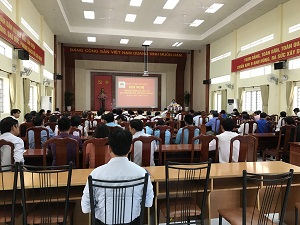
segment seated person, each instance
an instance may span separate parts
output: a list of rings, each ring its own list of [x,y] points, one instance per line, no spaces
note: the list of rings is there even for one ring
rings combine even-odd
[[[181,143],[182,133],[183,128],[180,128],[177,133],[175,143],[178,144],[187,144],[188,142],[189,134],[189,130],[186,129],[184,132],[183,143]],[[184,120],[186,126],[193,126],[193,116],[191,115],[185,115]],[[200,134],[200,129],[195,129],[194,133],[194,137],[199,136]],[[198,143],[198,139],[197,141],[194,142],[197,143]]]
[[[143,115],[144,111],[140,109],[138,109],[137,112],[138,115],[135,117],[133,118],[136,119],[146,119],[147,117]]]
[[[35,131],[32,130],[28,131],[28,141],[29,149],[35,149],[35,143],[34,132]],[[33,125],[36,127],[44,127],[43,124],[43,116],[38,114],[33,120]],[[40,134],[41,136],[41,147],[47,140],[47,132],[43,130],[42,130]],[[49,130],[49,138],[52,138],[54,136],[54,132],[49,128],[45,128]]]
[[[77,140],[77,141],[79,145],[79,149],[83,148],[82,147],[82,142],[80,137],[69,134],[69,130],[71,126],[71,123],[69,118],[65,117],[61,117],[58,121],[58,125],[59,135],[52,137],[55,138],[63,138],[68,137]],[[68,161],[72,161],[75,165],[76,159],[75,145],[68,144],[67,147],[67,155]],[[52,156],[52,166],[56,166],[56,148],[55,144],[50,144],[49,149],[49,156]],[[76,165],[77,167],[80,165]]]
[[[89,165],[89,168],[95,168],[95,148],[94,144],[90,144],[92,143],[88,144],[87,143],[86,150],[86,160],[87,158],[86,164]],[[95,138],[103,138],[108,137],[109,133],[109,128],[104,124],[98,124],[95,129],[93,136]]]
[[[115,126],[122,127],[118,124],[114,123],[114,117],[113,113],[108,113],[107,115],[106,113],[104,118],[106,122],[106,125],[109,127],[117,127]]]
[[[18,120],[20,116],[21,111],[18,109],[12,109],[10,115],[11,113],[11,117],[14,119]]]
[[[0,156],[1,162],[1,166],[13,164],[15,162],[20,162],[23,163],[24,161],[23,155],[24,151],[24,143],[22,139],[16,136],[20,135],[19,134],[19,130],[18,121],[14,119],[11,117],[7,117],[3,119],[2,119],[0,123],[0,128],[1,134],[0,139],[11,142],[14,144],[14,152],[13,159],[14,157],[14,162],[12,162],[11,161],[11,150],[9,146],[5,146],[1,147],[0,152],[1,150],[1,158]]]
[[[122,115],[117,116],[116,120],[117,122],[117,124],[121,125],[122,122],[127,122],[127,119],[125,115],[121,114]],[[124,127],[123,127],[124,129],[126,128]]]
[[[215,135],[217,136],[219,141],[218,145],[219,163],[224,163],[229,162],[230,148],[230,143],[231,139],[237,136],[238,136],[238,134],[231,131],[234,129],[235,125],[234,121],[230,118],[228,118],[222,121],[222,123],[223,129],[226,130],[222,133],[218,135]],[[239,151],[239,144],[237,141],[233,143],[233,152],[232,159],[233,163],[238,161]],[[215,140],[212,140],[209,144],[209,150],[216,150],[216,144]]]
[[[160,112],[161,111],[157,111],[156,113],[155,111],[155,115],[152,119],[151,117],[151,121],[156,121],[163,118],[161,117]]]
[[[220,115],[224,120],[227,116],[227,115],[225,110],[221,110]]]
[[[26,113],[24,116],[24,122],[21,124],[26,123],[31,123],[32,121],[32,117],[30,113]],[[26,126],[22,126],[24,125],[20,126],[20,137],[25,137],[26,135],[26,131],[28,127]]]
[[[248,114],[243,114],[243,122],[238,129],[238,133],[243,135],[244,134],[249,134],[249,124],[246,123],[250,120],[250,115]],[[253,127],[252,133],[256,133],[255,132],[257,128],[257,124],[255,123],[254,122]],[[245,128],[245,133],[244,131]]]
[[[144,133],[151,135],[153,135],[153,125],[149,122],[148,121],[145,125],[146,132]]]
[[[129,153],[132,141],[132,136],[129,131],[121,129],[115,129],[109,136],[109,141],[111,160],[106,164],[96,168],[92,171],[90,175],[95,179],[108,180],[123,180],[128,179],[128,180],[144,176],[146,171],[145,169],[128,160],[128,153]],[[95,194],[95,209],[96,225],[104,224],[105,220],[105,214],[108,215],[107,221],[112,221],[111,217],[112,213],[108,212],[105,212],[105,210],[109,211],[116,210],[112,208],[113,196],[108,197],[106,206],[111,206],[106,208],[104,202],[103,204],[101,193],[96,191]],[[125,218],[124,222],[128,224],[132,221],[134,222],[131,224],[138,224],[140,209],[141,201],[141,195],[134,195],[133,202],[133,214],[125,214]],[[90,213],[91,210],[89,194],[89,187],[87,183],[84,189],[83,194],[81,201],[81,207],[83,213]],[[145,207],[151,207],[152,205],[154,196],[152,183],[149,176],[146,194]],[[131,208],[131,204],[131,200],[125,203],[124,208]],[[140,192],[134,192],[137,193],[142,193],[142,189]],[[130,206],[126,207],[128,203]]]
[[[165,144],[170,144],[171,140],[171,132],[168,130],[166,130],[165,133]],[[156,124],[156,126],[161,126],[165,125],[165,122],[162,120],[158,120]],[[160,138],[160,130],[155,130],[153,135],[159,138]]]
[[[277,125],[275,131],[275,132],[279,132],[282,125],[283,127],[285,124],[286,112],[285,111],[281,111],[280,114],[280,118],[277,123]]]
[[[49,123],[56,123],[57,121],[57,116],[55,115],[51,115],[49,118]],[[55,129],[53,131],[50,126],[46,126],[46,128],[50,128],[54,133],[54,136],[58,135],[58,125],[55,125]]]
[[[257,123],[258,128],[257,129],[257,133],[268,133],[269,127],[267,126],[269,126],[266,119],[267,115],[267,114],[263,112],[261,113],[260,114],[260,119],[256,121]]]
[[[129,130],[133,136],[132,137],[133,139],[142,136],[152,136],[143,132],[143,123],[141,120],[137,119],[134,119],[130,121]],[[134,143],[134,163],[136,163],[138,165],[142,166],[142,143],[139,141]],[[154,140],[151,144],[150,167],[151,166],[155,166],[154,159],[154,152],[156,149],[156,143]]]
[[[217,111],[213,111],[212,113],[213,117],[212,119],[208,119],[210,120],[204,125],[207,127],[211,127],[211,129],[209,132],[208,130],[206,134],[216,134],[219,130],[220,124],[220,120],[218,120],[218,116],[219,116]]]
[[[86,137],[87,136],[88,136],[87,126],[86,128],[85,126],[83,130],[83,126],[81,124],[81,120],[80,116],[76,115],[77,116],[72,116],[71,119],[71,127],[77,128],[77,129],[81,130],[82,135],[81,133],[81,135]],[[73,134],[75,136],[80,136],[78,131],[74,131]]]
[[[102,114],[103,116],[104,111],[105,110],[101,109],[99,110],[98,110],[94,118],[95,119],[101,119]]]
[[[200,126],[202,124],[202,120],[201,113],[200,111],[196,112],[194,114],[193,120],[193,124],[196,126]]]
[[[178,114],[177,113],[174,119],[175,120],[179,121],[183,119],[182,118],[185,116],[183,114],[182,116],[182,111],[180,110],[179,109]]]

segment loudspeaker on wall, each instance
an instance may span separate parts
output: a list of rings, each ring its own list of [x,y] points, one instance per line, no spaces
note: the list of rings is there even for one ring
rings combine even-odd
[[[19,49],[21,50],[18,50],[18,58],[22,60],[29,60],[29,52],[23,49]]]

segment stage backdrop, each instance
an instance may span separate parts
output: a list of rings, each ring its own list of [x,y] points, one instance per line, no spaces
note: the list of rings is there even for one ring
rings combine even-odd
[[[93,80],[94,84],[94,90],[93,94],[94,98],[94,103],[92,107],[93,109],[91,110],[96,110],[96,111],[100,109],[100,103],[101,99],[98,98],[99,93],[101,92],[101,88],[104,88],[104,91],[107,96],[107,98],[105,102],[105,110],[111,110],[112,108],[112,77],[110,76],[103,76],[95,75]]]

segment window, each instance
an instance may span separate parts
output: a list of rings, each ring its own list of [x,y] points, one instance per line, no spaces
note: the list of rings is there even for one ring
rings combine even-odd
[[[226,76],[222,76],[214,78],[211,79],[211,84],[216,84],[220,83],[229,82],[230,80],[230,75],[224,75]]]
[[[300,108],[300,86],[295,86],[294,89],[294,108]]]
[[[222,102],[222,97],[221,93],[217,92],[215,95],[215,104],[214,108],[219,112],[223,109],[220,108],[222,108],[221,103],[222,105],[221,100]]]
[[[29,100],[29,104],[28,104],[31,111],[35,110],[36,112],[37,108],[37,90],[36,86],[30,86],[30,93]]]
[[[243,51],[249,49],[253,47],[269,41],[273,39],[274,39],[274,34],[272,34],[267,36],[266,36],[253,42],[248,44],[241,47],[241,51]]]
[[[3,83],[3,79],[0,78],[0,112],[3,113],[4,111],[4,92]]]
[[[244,95],[243,96],[243,111],[253,111],[262,110],[262,106],[261,91],[257,90],[252,90],[254,91],[245,91]]]
[[[217,61],[225,58],[231,56],[231,52],[227,52],[227,53],[221,55],[211,59],[211,62],[216,62]]]
[[[12,59],[12,48],[5,43],[0,40],[0,54],[1,54],[11,59]]]
[[[270,64],[269,66],[261,67],[253,69],[240,72],[240,79],[244,79],[254,77],[261,76],[269,74],[271,74],[272,69]]]
[[[295,69],[299,69],[300,67],[300,58],[296,59],[294,59],[289,61],[288,65],[290,70]]]
[[[39,73],[40,71],[40,66],[38,64],[31,60],[23,60],[22,62],[24,67],[26,67],[32,69],[34,72]]]

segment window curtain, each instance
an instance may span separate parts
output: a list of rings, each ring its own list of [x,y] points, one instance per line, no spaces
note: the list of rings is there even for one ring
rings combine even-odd
[[[269,86],[267,85],[261,85],[260,88],[261,92],[262,102],[263,112],[267,113],[268,115],[268,108],[269,92]]]
[[[11,109],[14,108],[16,101],[16,75],[17,74],[13,73],[9,75],[9,89],[10,99],[10,103]]]
[[[222,95],[221,99],[222,97],[221,102],[221,107],[222,111],[223,109],[227,111],[227,90],[225,89],[223,90],[221,90],[221,97]]]
[[[36,84],[37,90],[37,108],[40,109],[41,109],[41,88],[40,83],[38,83]]]
[[[24,78],[23,81],[23,85],[24,101],[24,114],[29,113],[30,111],[29,103],[30,93],[30,79],[28,78]]]
[[[287,110],[287,115],[291,115],[293,114],[292,110],[294,95],[294,85],[295,85],[293,81],[287,81],[286,84],[286,94]]]
[[[52,96],[52,87],[48,86],[45,87],[45,92],[46,96]]]
[[[243,95],[244,89],[245,88],[241,87],[239,88],[238,89],[238,108],[239,112],[242,112],[243,100]]]
[[[214,103],[215,95],[215,91],[211,91],[211,106],[210,110],[214,109]]]

